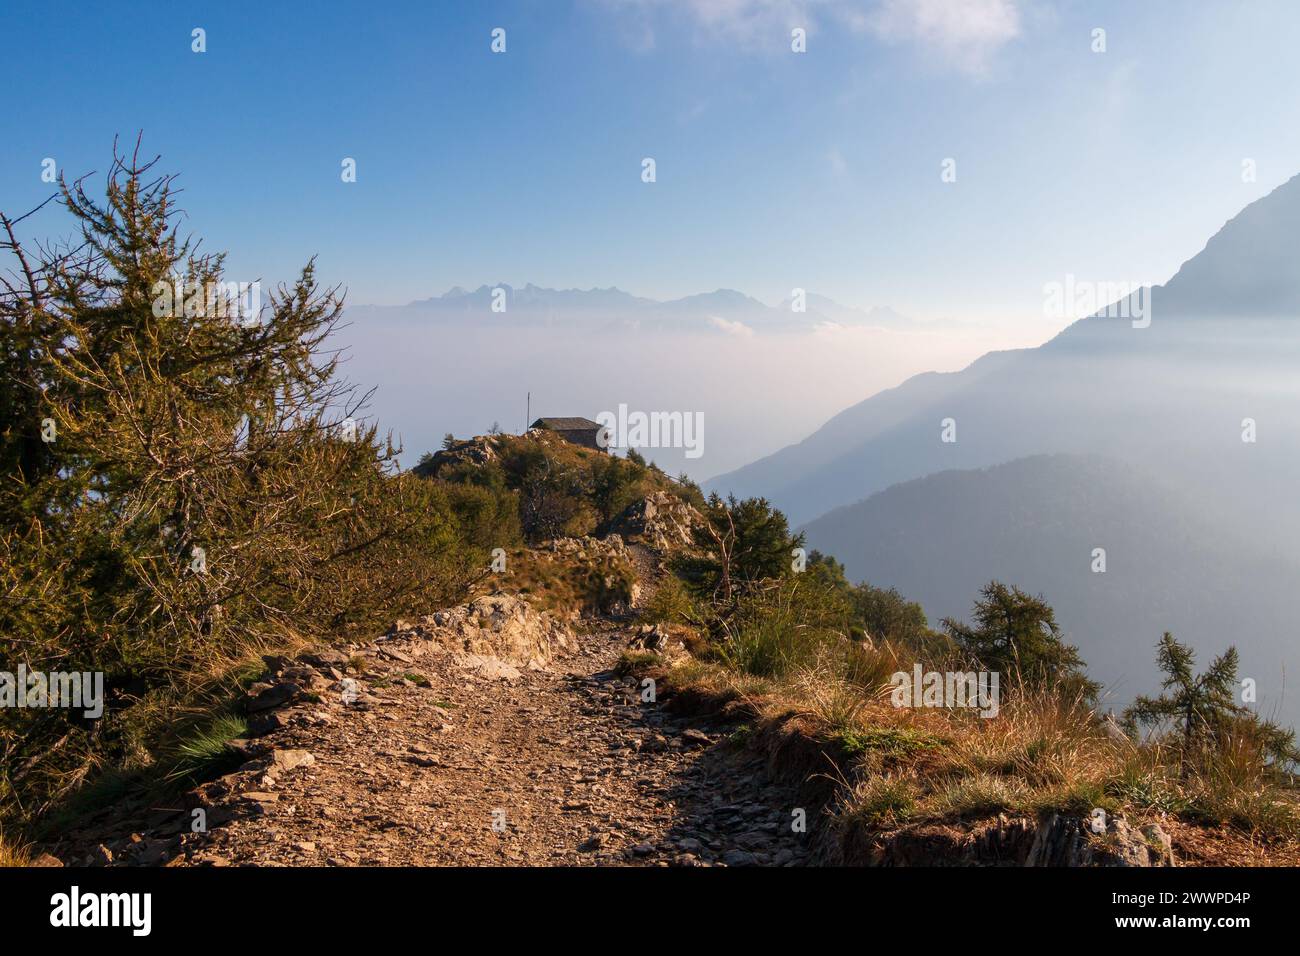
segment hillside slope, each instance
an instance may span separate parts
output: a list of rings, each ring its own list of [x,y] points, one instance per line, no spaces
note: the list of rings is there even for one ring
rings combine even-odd
[[[974,660],[951,644],[879,631],[833,562],[789,563],[794,542],[784,517],[753,501],[728,507],[635,461],[588,453],[542,432],[450,442],[421,467],[439,491],[479,489],[457,500],[499,531],[506,505],[524,538],[496,553],[464,602],[394,622],[387,632],[300,641],[243,670],[216,718],[175,752],[181,759],[97,777],[40,824],[41,865],[152,866],[309,865],[910,865],[1143,866],[1294,863],[1300,810],[1290,779],[1246,744],[1232,756],[1246,773],[1225,780],[1219,750],[1192,755],[1206,771],[1182,772],[1167,743],[1127,735],[1062,685],[1019,685],[1003,663]],[[1004,689],[979,702],[894,701],[888,687],[917,668],[963,673],[977,664],[1004,671]],[[1253,712],[1233,711],[1234,727],[1247,736],[1264,731]],[[1125,486],[1084,471],[1085,483],[1103,496]],[[579,537],[553,531],[574,525],[603,529]],[[1089,826],[1096,807],[1106,814],[1104,834]],[[620,489],[635,498],[612,514]]]
[[[838,556],[850,578],[897,589],[923,605],[932,620],[966,615],[972,594],[993,579],[1009,581],[1045,597],[1089,665],[1090,674],[1114,692],[1111,702],[1117,708],[1157,681],[1151,647],[1167,629],[1208,656],[1235,642],[1243,652],[1243,673],[1258,680],[1263,711],[1278,707],[1291,724],[1300,720],[1300,706],[1286,691],[1284,676],[1296,657],[1289,624],[1300,615],[1300,597],[1293,588],[1300,566],[1250,541],[1235,528],[1216,524],[1184,498],[1134,466],[1096,456],[1034,456],[982,470],[947,471],[891,487],[855,505],[839,508],[805,526],[810,546]],[[1105,548],[1106,571],[1093,572],[1095,548]]]
[[[1105,837],[1090,836],[1080,813],[1036,813],[970,800],[941,817],[875,817],[867,796],[909,762],[931,763],[927,735],[902,731],[887,721],[853,748],[814,717],[774,697],[745,700],[690,676],[696,669],[671,629],[638,625],[635,615],[590,615],[567,626],[505,592],[418,620],[401,622],[374,640],[267,659],[265,672],[247,693],[248,731],[225,745],[219,772],[176,799],[117,792],[40,844],[41,865],[130,866],[571,866],[1032,865],[1105,866],[1294,865],[1296,843],[1256,839],[1228,825],[1198,825],[1146,810],[1112,817]],[[641,596],[651,597],[659,582],[655,554],[634,545]],[[997,741],[1017,730],[986,725]],[[647,681],[658,681],[660,693],[647,699]],[[619,547],[589,539],[579,548]],[[657,663],[629,666],[629,661],[648,656]],[[473,653],[461,641],[475,633]]]

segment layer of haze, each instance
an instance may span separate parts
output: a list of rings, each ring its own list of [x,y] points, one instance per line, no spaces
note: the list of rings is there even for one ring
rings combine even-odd
[[[685,471],[698,481],[728,471],[802,438],[845,407],[926,369],[958,369],[988,350],[1021,344],[1006,334],[959,328],[914,331],[844,328],[797,332],[743,333],[567,328],[498,328],[467,322],[418,322],[398,310],[354,310],[338,341],[349,346],[348,378],[378,386],[370,412],[402,439],[405,465],[440,445],[444,434],[485,434],[494,423],[513,433],[525,425],[526,394],[532,392],[532,415],[592,417],[626,403],[630,410],[703,413],[703,455],[688,461],[684,449],[641,449],[646,456],[673,475]]]

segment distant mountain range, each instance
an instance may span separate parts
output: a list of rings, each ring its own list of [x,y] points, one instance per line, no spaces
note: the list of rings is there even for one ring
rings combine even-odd
[[[966,615],[979,587],[994,577],[1044,595],[1098,676],[1129,694],[1153,689],[1152,646],[1164,629],[1172,630],[1206,656],[1235,643],[1243,653],[1243,674],[1257,679],[1275,704],[1282,695],[1287,670],[1300,672],[1296,583],[1300,560],[1300,362],[1300,178],[1295,178],[1235,216],[1166,285],[1150,290],[1150,325],[1103,311],[1073,324],[1039,348],[989,353],[957,373],[919,375],[841,412],[803,441],[707,483],[706,490],[769,498],[807,532],[808,544],[844,560],[851,579],[896,586],[935,618]],[[1108,548],[1107,573],[1092,574],[1089,559],[1094,547]],[[1300,691],[1282,704],[1283,719],[1300,725]]]
[[[772,307],[738,291],[725,289],[664,301],[635,296],[616,288],[555,290],[529,284],[519,288],[503,283],[495,286],[483,285],[470,292],[457,286],[440,296],[412,302],[404,306],[359,306],[348,309],[352,313],[382,312],[389,316],[399,313],[413,321],[472,321],[478,323],[611,327],[733,332],[791,331],[829,325],[871,327],[890,329],[936,328],[936,323],[918,323],[885,306],[864,310],[842,305],[821,295],[806,293],[801,311],[795,311],[796,302],[790,298]]]

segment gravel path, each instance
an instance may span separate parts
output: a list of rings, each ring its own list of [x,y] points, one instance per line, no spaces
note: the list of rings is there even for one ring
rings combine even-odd
[[[276,713],[279,728],[250,742],[248,764],[190,793],[188,806],[109,809],[53,849],[67,862],[161,865],[791,865],[805,862],[808,836],[793,826],[798,808],[790,790],[769,780],[764,762],[728,739],[731,729],[694,725],[670,715],[659,702],[643,702],[638,682],[612,671],[631,633],[608,622],[578,635],[579,651],[542,669],[501,674],[470,665],[431,642],[377,642],[369,652],[359,700],[347,707],[332,693]],[[207,831],[191,833],[195,806],[201,809]]]

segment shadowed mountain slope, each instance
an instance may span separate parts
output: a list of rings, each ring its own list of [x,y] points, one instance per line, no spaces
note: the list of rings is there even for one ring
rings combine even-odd
[[[1279,703],[1290,723],[1300,722],[1300,698],[1282,699],[1287,662],[1295,659],[1293,624],[1300,615],[1300,596],[1294,588],[1300,567],[1290,558],[1249,539],[1235,527],[1218,524],[1187,499],[1144,472],[1122,462],[1097,456],[1047,455],[1026,458],[983,470],[947,471],[894,486],[859,503],[835,510],[805,526],[809,546],[838,556],[850,578],[896,588],[925,607],[933,626],[942,617],[964,618],[978,589],[995,578],[1044,596],[1089,665],[1089,673],[1114,691],[1117,704],[1157,683],[1153,646],[1166,629],[1197,649],[1205,659],[1233,643],[1242,649],[1243,675],[1257,679],[1264,712]],[[1094,572],[1097,548],[1105,550],[1105,572]]]

